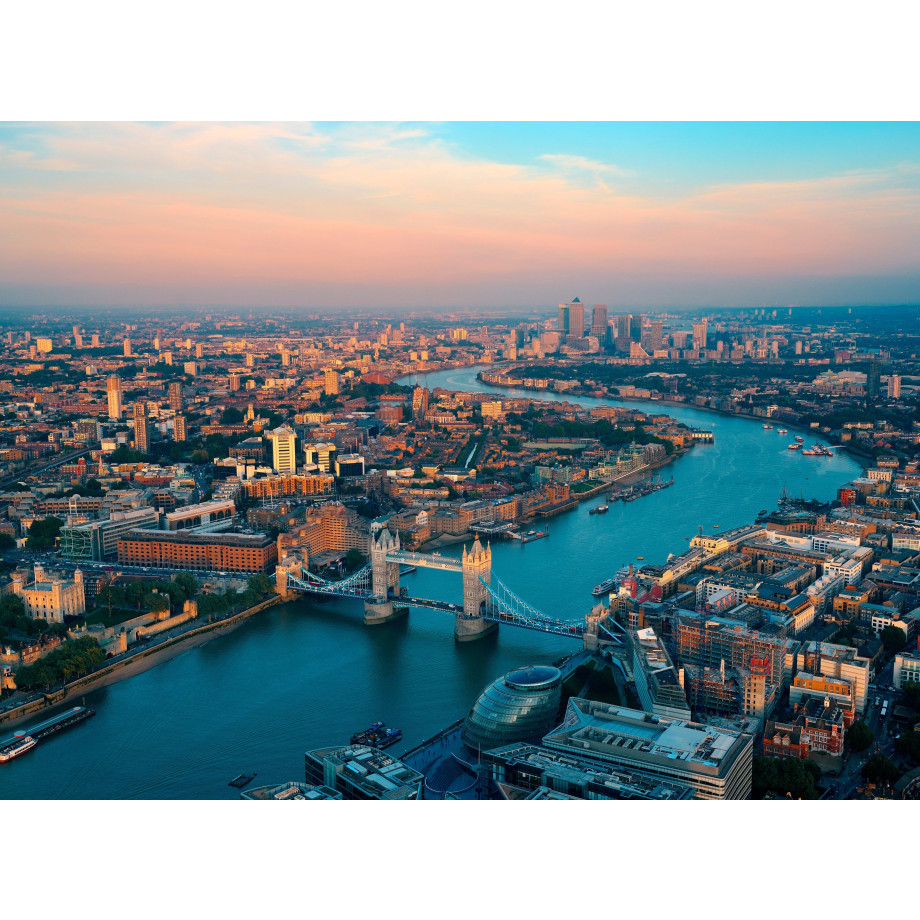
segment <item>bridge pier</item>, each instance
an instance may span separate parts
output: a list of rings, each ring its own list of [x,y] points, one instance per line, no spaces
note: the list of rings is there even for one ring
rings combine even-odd
[[[455,619],[454,635],[455,641],[462,642],[473,641],[482,638],[497,629],[498,624],[479,617],[469,617],[457,615]]]
[[[389,622],[407,614],[409,610],[408,606],[396,604],[384,597],[372,596],[364,602],[364,624],[369,625],[379,625]]]
[[[477,536],[469,553],[464,546],[462,561],[463,597],[464,613],[455,617],[454,637],[456,641],[464,642],[478,639],[497,629],[497,623],[485,620],[482,614],[489,602],[489,593],[483,582],[491,583],[491,550],[489,545],[484,550]]]

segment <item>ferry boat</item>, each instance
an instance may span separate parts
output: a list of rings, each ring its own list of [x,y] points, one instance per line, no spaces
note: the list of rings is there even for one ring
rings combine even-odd
[[[36,740],[30,736],[18,737],[0,747],[0,763],[5,763],[25,753],[37,744]]]
[[[611,578],[594,587],[592,594],[597,597],[605,595],[614,589],[618,583],[616,578]]]
[[[380,749],[390,746],[402,738],[401,730],[393,728],[387,728],[383,722],[375,722],[368,728],[351,736],[350,743],[370,746]]]
[[[606,502],[602,505],[600,505],[590,509],[589,514],[599,514],[606,513],[609,509],[609,502]]]

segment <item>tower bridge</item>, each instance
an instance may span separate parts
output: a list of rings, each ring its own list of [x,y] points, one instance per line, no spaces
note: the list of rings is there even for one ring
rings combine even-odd
[[[568,621],[550,617],[516,594],[491,572],[492,557],[490,545],[483,547],[477,536],[469,551],[465,546],[461,558],[411,552],[402,548],[399,536],[382,529],[371,545],[370,562],[357,572],[340,581],[329,581],[309,571],[299,562],[279,564],[276,576],[281,594],[296,593],[359,599],[364,600],[365,622],[371,624],[387,622],[400,614],[399,607],[418,607],[450,613],[455,617],[454,636],[459,641],[467,641],[479,638],[495,630],[499,623],[562,636],[582,641],[585,637],[587,621]],[[403,563],[462,575],[462,604],[410,596],[400,592],[400,567]]]

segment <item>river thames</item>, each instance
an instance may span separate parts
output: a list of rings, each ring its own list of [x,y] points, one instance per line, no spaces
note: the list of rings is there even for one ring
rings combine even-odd
[[[270,609],[232,632],[122,682],[87,694],[86,702],[98,715],[0,768],[0,799],[92,798],[231,799],[239,794],[226,784],[240,772],[259,772],[253,785],[303,779],[305,750],[346,743],[351,734],[380,719],[403,730],[403,741],[390,750],[397,755],[465,714],[485,684],[513,667],[552,661],[579,649],[574,641],[503,626],[480,642],[455,644],[451,615],[422,609],[386,626],[364,627],[360,603],[298,601]],[[715,444],[701,444],[660,472],[675,485],[630,503],[614,502],[606,515],[588,515],[594,499],[550,520],[548,540],[493,543],[493,570],[510,588],[548,614],[569,619],[581,618],[595,601],[590,589],[629,561],[664,562],[669,552],[681,553],[698,528],[726,530],[753,521],[759,510],[774,507],[783,488],[793,496],[831,500],[839,485],[858,474],[862,465],[838,450],[833,458],[804,457],[786,449],[793,436],[763,429],[760,421],[653,403],[594,399],[488,387],[476,380],[476,368],[426,374],[418,379],[430,387],[485,391],[591,405],[614,404],[668,414],[685,424],[714,431]],[[420,569],[402,580],[412,595],[460,601],[459,575]],[[461,543],[441,550],[444,555],[461,554]]]

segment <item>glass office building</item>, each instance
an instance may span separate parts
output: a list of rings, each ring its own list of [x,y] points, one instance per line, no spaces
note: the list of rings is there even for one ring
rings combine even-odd
[[[511,671],[488,686],[473,705],[462,729],[462,740],[469,749],[483,751],[515,742],[538,742],[556,725],[561,699],[562,674],[557,668],[548,666],[532,666]]]

